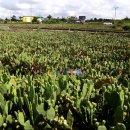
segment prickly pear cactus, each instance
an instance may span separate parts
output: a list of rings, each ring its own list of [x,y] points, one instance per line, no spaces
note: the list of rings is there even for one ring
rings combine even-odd
[[[74,116],[73,118],[71,111],[69,109],[67,116],[67,122],[71,129],[72,129],[73,124],[74,120]]]
[[[42,114],[40,115],[46,116],[46,113],[44,109],[44,104],[42,103],[39,105],[38,105],[36,109],[39,115]]]
[[[112,107],[116,107],[120,105],[121,105],[120,95],[115,91],[111,92],[105,92],[104,97],[106,102]]]
[[[120,122],[124,121],[123,120],[123,111],[121,107],[122,106],[118,106],[116,109],[114,116],[114,119],[115,123]]]
[[[19,112],[18,115],[18,120],[20,124],[24,126],[24,122],[25,124],[24,120],[24,116],[22,112]]]
[[[8,77],[6,73],[5,72],[2,76],[2,80],[4,84],[5,83],[8,81]]]
[[[0,128],[3,124],[4,120],[2,115],[0,113]]]
[[[61,90],[62,91],[66,89],[67,87],[67,76],[63,76],[63,77],[59,79],[59,86]]]
[[[126,130],[126,126],[122,123],[118,123],[115,128],[115,130]]]
[[[24,124],[24,130],[33,130],[33,129],[32,125],[31,125],[29,120],[27,120]]]
[[[12,116],[10,115],[8,115],[6,119],[6,122],[10,124],[12,124],[13,120]]]
[[[98,126],[98,130],[106,130],[108,129],[104,126]]]
[[[30,88],[29,97],[29,101],[30,99],[31,103],[33,103],[35,96],[35,89],[33,85],[31,85]]]
[[[0,113],[3,113],[4,111],[5,105],[6,103],[2,94],[0,94],[0,111],[1,109]]]
[[[47,119],[54,119],[55,115],[55,111],[53,107],[49,107],[51,108],[47,110]]]
[[[45,87],[45,93],[44,98],[47,100],[51,98],[52,97],[53,89],[52,87],[48,82]]]

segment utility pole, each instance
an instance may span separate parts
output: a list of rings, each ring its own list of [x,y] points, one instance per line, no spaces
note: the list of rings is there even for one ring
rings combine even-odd
[[[115,10],[114,21],[116,18],[117,9],[120,7],[114,7]]]
[[[10,10],[9,9],[10,13],[10,24],[11,22],[11,17],[12,11]]]
[[[120,7],[114,7],[114,16],[113,23],[115,24],[116,17],[117,13],[117,9]]]

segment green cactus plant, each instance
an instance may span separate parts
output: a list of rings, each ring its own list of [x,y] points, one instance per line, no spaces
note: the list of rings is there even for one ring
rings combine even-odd
[[[8,115],[6,118],[6,122],[10,124],[12,124],[13,120],[12,115]]]
[[[82,96],[83,99],[87,94],[88,85],[85,83],[83,86],[82,93],[81,97]]]
[[[26,93],[24,96],[24,100],[25,104],[29,110],[29,104],[28,95]]]
[[[3,125],[4,121],[3,117],[0,113],[0,127]]]
[[[0,92],[2,95],[7,94],[7,92],[10,88],[10,87],[7,83],[5,84],[0,84]]]
[[[2,113],[3,114],[6,103],[2,94],[0,92],[0,113]]]
[[[29,120],[27,120],[24,124],[24,130],[33,130],[33,129],[32,125],[31,125]]]
[[[123,108],[124,102],[125,98],[124,100],[125,97],[125,94],[123,90],[122,89],[119,93],[121,105]]]
[[[47,111],[47,119],[53,120],[55,116],[55,111],[53,107],[50,107]]]
[[[7,116],[9,111],[8,105],[8,101],[7,101],[4,108],[3,115]]]
[[[20,97],[21,97],[21,88],[17,88],[17,96]]]
[[[119,122],[122,122],[123,120],[123,111],[121,106],[118,106],[116,109],[114,116],[114,120],[115,124]]]
[[[104,126],[98,126],[98,130],[106,130],[108,129]]]
[[[74,116],[73,118],[71,111],[69,110],[67,114],[67,123],[70,127],[72,129],[73,124],[74,120]]]
[[[94,83],[93,85],[92,81],[87,81],[88,86],[87,99],[89,100],[90,97],[94,88]]]
[[[32,122],[33,123],[34,123],[34,119],[33,114],[34,113],[33,109],[34,109],[32,105],[33,103],[30,102],[29,97],[30,96],[26,95],[24,97],[24,101],[29,113],[30,119]]]
[[[41,105],[37,105],[36,109],[39,115],[42,114],[40,115],[46,116],[46,113],[44,109],[44,103],[39,104]]]
[[[25,115],[21,112],[19,112],[18,115],[18,120],[20,124],[24,126],[25,121],[24,116]]]
[[[53,90],[52,86],[48,83],[46,83],[45,87],[44,98],[47,100],[51,98],[52,96]]]
[[[62,76],[64,77],[60,77],[58,83],[59,83],[59,87],[61,90],[62,91],[66,89],[67,87],[67,76]]]
[[[116,124],[115,130],[126,130],[126,126],[122,123],[117,123],[117,126]]]
[[[18,112],[17,117],[18,115],[18,121],[20,124],[20,125],[24,127],[24,130],[33,130],[33,128],[31,124],[30,125],[30,120],[25,121],[25,118],[23,113],[22,112]]]
[[[32,104],[34,102],[35,98],[35,90],[34,85],[29,84],[31,85],[29,86],[30,88],[29,95],[29,99],[31,102]]]
[[[104,95],[105,102],[109,104],[111,107],[116,108],[116,107],[121,105],[120,94],[119,96],[118,92],[114,91],[110,92],[105,92]]]
[[[8,75],[5,73],[2,74],[2,79],[4,84],[9,80]]]
[[[24,98],[23,97],[19,97],[18,100],[18,101],[17,105],[21,108],[23,108],[24,102]]]
[[[13,105],[12,101],[8,101],[6,102],[8,109],[8,114],[12,109]]]

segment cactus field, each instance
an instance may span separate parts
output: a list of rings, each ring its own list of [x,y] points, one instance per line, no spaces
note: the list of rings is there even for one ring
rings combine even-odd
[[[100,33],[77,32],[63,31],[43,31],[38,30],[32,31],[17,31],[0,31],[0,130],[130,130],[130,34]]]

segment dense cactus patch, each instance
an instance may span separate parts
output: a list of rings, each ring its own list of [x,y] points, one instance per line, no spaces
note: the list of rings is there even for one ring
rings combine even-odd
[[[0,129],[7,130],[19,129],[20,130],[95,130],[130,130],[130,41],[129,37],[124,34],[119,34],[109,33],[105,34],[78,32],[74,32],[36,31],[24,32],[26,31],[12,32],[0,32],[0,107]]]

